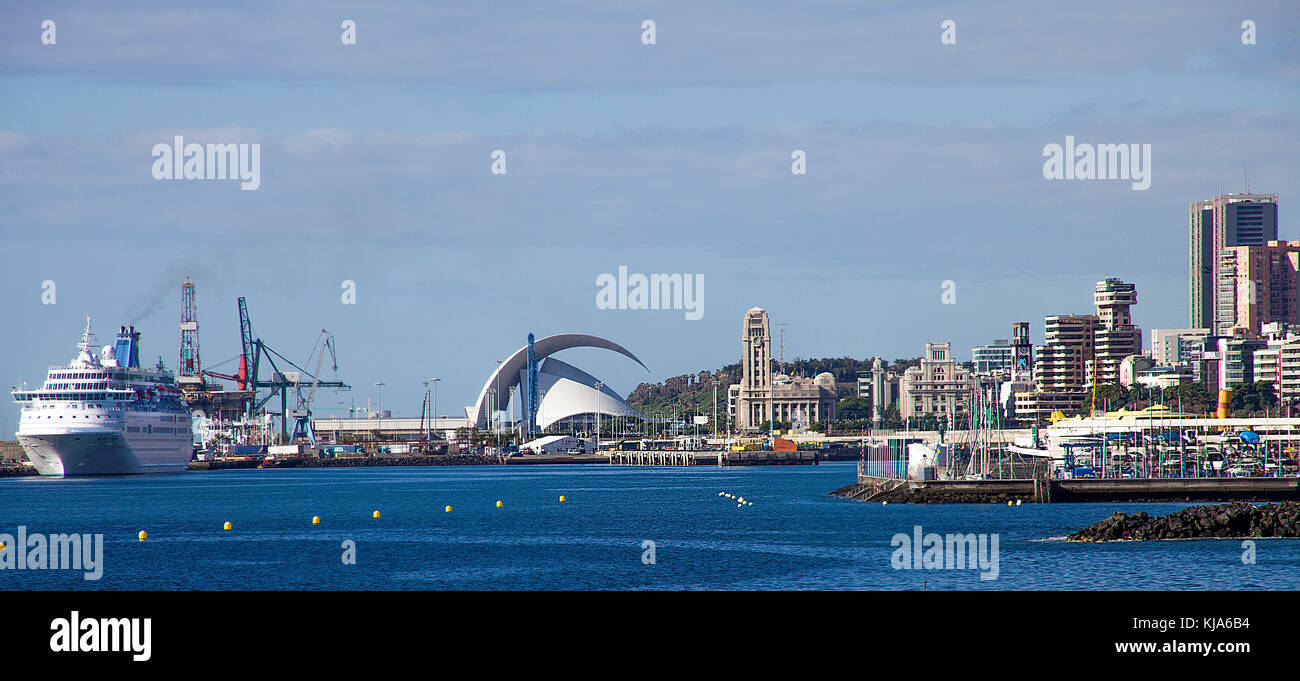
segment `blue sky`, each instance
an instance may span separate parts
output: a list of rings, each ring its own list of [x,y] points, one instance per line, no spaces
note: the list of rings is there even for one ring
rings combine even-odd
[[[303,361],[322,326],[337,336],[341,379],[356,386],[321,405],[364,404],[384,380],[384,408],[415,414],[427,376],[440,376],[439,411],[459,414],[494,367],[534,333],[588,332],[614,339],[642,357],[652,372],[608,353],[577,350],[563,355],[625,394],[641,383],[737,361],[741,315],[757,304],[786,326],[786,356],[917,356],[926,340],[951,340],[962,359],[972,346],[1009,336],[1012,321],[1028,320],[1039,343],[1043,315],[1090,311],[1093,283],[1113,275],[1138,284],[1135,320],[1147,330],[1187,324],[1187,203],[1243,187],[1279,194],[1282,237],[1300,239],[1290,206],[1300,170],[1300,6],[1292,2],[1171,2],[1101,2],[1054,8],[1038,2],[888,2],[222,3],[4,3],[0,13],[0,282],[0,318],[7,320],[0,373],[9,384],[42,378],[46,365],[67,360],[88,312],[105,343],[117,324],[134,320],[144,333],[144,356],[176,365],[180,280],[197,281],[203,360],[211,368],[239,351],[235,298],[246,295],[257,334],[281,353]],[[1069,135],[1090,142],[1152,144],[1151,189],[1133,192],[1126,182],[1044,181],[1042,148]],[[261,143],[262,188],[245,193],[230,181],[154,181],[150,149],[177,136],[199,143]],[[597,310],[595,279],[624,265],[632,272],[701,273],[705,279],[705,317],[689,322],[681,311]],[[508,152],[508,174],[489,174],[494,148]],[[789,173],[793,149],[807,151],[808,174]],[[342,20],[357,21],[357,45],[340,44]],[[944,19],[957,21],[957,45],[939,44]],[[341,281],[357,282],[357,305],[341,304]],[[56,45],[41,44],[43,19],[56,21]],[[44,280],[57,282],[57,304],[40,303]],[[1256,22],[1257,45],[1241,44],[1244,19]],[[656,21],[656,45],[641,44],[644,19]],[[944,280],[956,282],[957,304],[940,303]],[[13,429],[14,409],[0,414],[0,429]]]

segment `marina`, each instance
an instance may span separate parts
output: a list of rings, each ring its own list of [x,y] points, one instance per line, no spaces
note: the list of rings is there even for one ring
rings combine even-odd
[[[1280,417],[1213,418],[1175,413],[1160,405],[1134,412],[1118,411],[1056,421],[1043,431],[1015,437],[997,429],[970,430],[932,445],[906,436],[887,438],[864,449],[855,484],[836,490],[835,494],[859,500],[927,503],[1076,502],[1113,501],[1138,502],[1177,501],[1267,501],[1300,499],[1300,479],[1296,475],[1296,448],[1300,433],[1300,419]]]

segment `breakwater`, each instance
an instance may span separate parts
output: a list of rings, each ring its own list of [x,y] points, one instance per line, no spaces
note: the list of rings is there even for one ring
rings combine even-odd
[[[1300,537],[1300,502],[1288,502],[1256,506],[1240,502],[1228,504],[1195,506],[1162,516],[1151,517],[1145,511],[1130,515],[1118,511],[1107,518],[1068,536],[1067,541],[1092,542],[1206,538],[1253,538]]]
[[[1042,503],[1097,502],[1161,502],[1300,501],[1300,478],[1198,478],[1176,479],[1036,479],[915,481],[860,477],[859,482],[833,491],[832,495],[864,501],[925,504],[1034,502]]]

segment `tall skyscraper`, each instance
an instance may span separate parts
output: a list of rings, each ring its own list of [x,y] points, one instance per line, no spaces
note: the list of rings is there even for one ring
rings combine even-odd
[[[1220,257],[1220,281],[1218,289],[1218,309],[1215,329],[1218,335],[1231,335],[1234,328],[1240,328],[1251,334],[1259,334],[1266,323],[1277,322],[1288,324],[1300,323],[1300,308],[1297,301],[1297,288],[1300,283],[1300,241],[1269,241],[1265,246],[1238,246],[1225,248]]]
[[[1136,288],[1134,284],[1124,282],[1116,278],[1108,278],[1096,284],[1094,299],[1097,311],[1098,325],[1095,332],[1094,355],[1085,368],[1085,384],[1091,384],[1094,378],[1099,385],[1119,383],[1119,365],[1126,357],[1142,353],[1143,346],[1141,329],[1132,323],[1130,307],[1137,302]]]
[[[1209,200],[1194,202],[1189,206],[1189,315],[1191,328],[1216,328],[1220,310],[1219,289],[1221,281],[1221,255],[1224,249],[1237,246],[1264,246],[1268,241],[1277,240],[1277,194],[1222,194]]]

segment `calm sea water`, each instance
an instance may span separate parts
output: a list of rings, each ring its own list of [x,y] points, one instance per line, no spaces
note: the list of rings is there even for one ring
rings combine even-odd
[[[1203,540],[1099,545],[1067,543],[1059,538],[1119,510],[1164,514],[1182,504],[885,506],[832,498],[827,493],[854,480],[853,463],[832,463],[814,467],[690,468],[583,466],[444,467],[219,471],[157,476],[92,479],[0,479],[0,533],[14,534],[20,524],[30,532],[105,534],[104,578],[94,583],[75,571],[0,571],[0,589],[934,589],[1300,589],[1300,540],[1256,541],[1256,565],[1243,564],[1240,540]],[[977,570],[894,570],[890,563],[895,533],[911,534],[916,524],[927,532],[998,533],[1000,554],[998,579],[982,581]],[[343,541],[356,542],[356,565],[343,565]],[[742,496],[756,505],[743,508],[717,495],[721,490]],[[643,564],[643,541],[655,542],[655,564]],[[144,543],[135,538],[142,528],[150,534]]]

